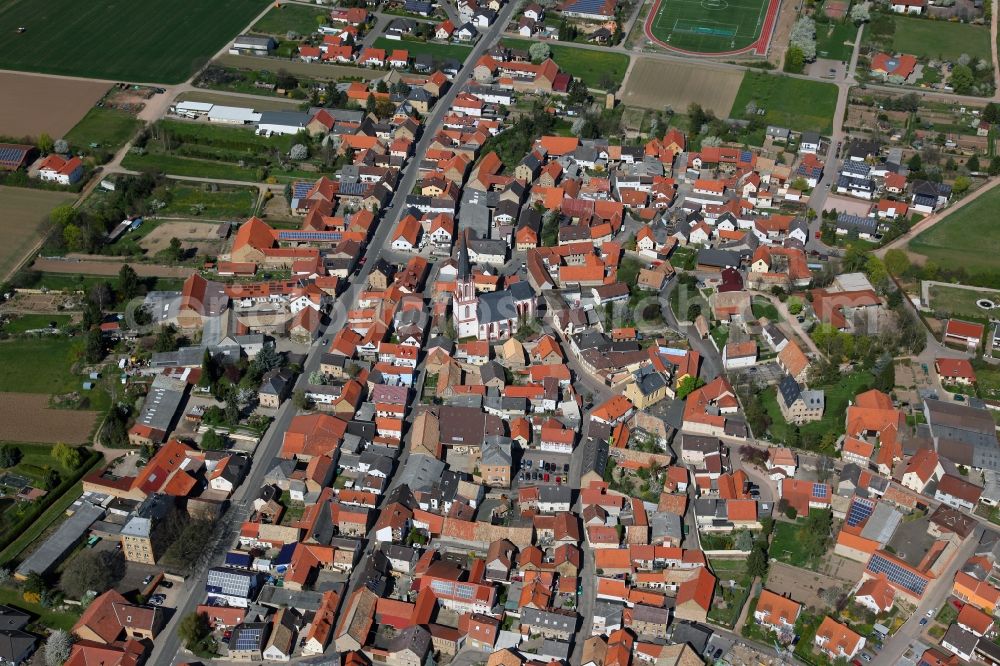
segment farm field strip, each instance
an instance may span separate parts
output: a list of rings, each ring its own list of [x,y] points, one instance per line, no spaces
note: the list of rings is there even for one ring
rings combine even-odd
[[[39,233],[46,216],[53,208],[72,201],[76,195],[64,192],[18,188],[0,186],[0,209],[5,213],[0,219],[0,228],[5,238],[0,255],[0,280],[17,267],[40,238]]]
[[[82,119],[87,112],[108,91],[109,83],[80,80],[60,79],[13,72],[0,72],[0,88],[5,98],[18,100],[18,104],[0,104],[0,134],[11,137],[36,137],[45,132],[54,138],[63,137]]]
[[[0,68],[132,82],[180,83],[232,39],[268,4],[266,0],[150,0],[122,3],[115,0],[93,0],[83,3],[72,0],[8,0],[0,18]],[[21,35],[16,32],[19,27],[27,28]]]
[[[48,397],[42,394],[16,393],[0,393],[0,440],[42,443],[55,443],[62,442],[72,444],[86,443],[98,415],[98,412],[62,409],[52,409],[48,407]]]
[[[1000,209],[1000,189],[994,188],[961,208],[948,214],[934,225],[919,234],[908,243],[909,250],[943,266],[963,266],[968,272],[995,272],[998,267],[997,258],[1000,254],[1000,234],[996,233],[997,219],[996,211]]]

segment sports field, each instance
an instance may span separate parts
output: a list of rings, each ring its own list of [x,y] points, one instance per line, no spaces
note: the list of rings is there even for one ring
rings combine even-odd
[[[753,49],[758,56],[766,54],[767,46],[781,0],[658,0],[646,21],[646,33],[651,40],[666,48],[683,52],[705,54],[731,54]]]
[[[239,33],[268,4],[267,0],[145,0],[139,2],[121,2],[117,0],[4,0],[0,9],[0,68],[136,82],[178,83],[184,80]]]

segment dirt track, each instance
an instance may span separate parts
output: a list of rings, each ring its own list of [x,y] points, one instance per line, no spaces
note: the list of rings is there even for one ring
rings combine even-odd
[[[176,267],[153,264],[146,264],[120,259],[100,260],[86,259],[72,260],[50,259],[38,258],[32,265],[32,270],[43,272],[112,276],[117,275],[122,265],[126,263],[133,267],[137,274],[142,277],[186,278],[195,271],[189,267]]]
[[[39,76],[2,72],[0,76],[0,88],[3,92],[3,97],[11,103],[0,104],[0,134],[12,137],[30,136],[35,137],[42,133],[47,133],[54,138],[63,137],[109,89],[109,83],[80,80],[63,80]]]
[[[13,393],[0,393],[0,440],[11,441],[54,443],[62,442],[72,444],[85,443],[93,426],[97,413],[92,411],[78,411],[48,408],[48,396],[37,394]]]

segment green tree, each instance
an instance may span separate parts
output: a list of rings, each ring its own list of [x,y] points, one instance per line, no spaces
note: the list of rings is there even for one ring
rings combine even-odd
[[[989,175],[992,176],[1000,175],[1000,155],[991,158],[988,170]]]
[[[955,64],[952,69],[948,81],[957,94],[964,94],[970,91],[975,85],[975,77],[973,72],[969,66],[960,64]]]
[[[803,309],[804,305],[802,301],[799,297],[793,296],[787,300],[787,306],[789,313],[793,315],[797,315],[801,313]]]
[[[907,162],[907,166],[910,171],[920,171],[922,168],[922,161],[921,157],[919,153],[915,152]]]
[[[86,362],[91,364],[100,362],[104,357],[105,353],[103,336],[101,330],[96,327],[92,327],[87,332],[85,343],[84,355]]]
[[[126,563],[121,551],[82,549],[70,560],[60,576],[59,587],[71,598],[80,599],[89,592],[93,591],[99,594],[103,591],[111,588],[123,578],[126,570]]]
[[[0,445],[0,467],[5,468],[9,468],[18,464],[22,458],[23,454],[20,448],[11,444]]]
[[[177,329],[172,323],[161,326],[154,341],[153,350],[156,352],[163,352],[174,351],[178,348],[177,335]]]
[[[77,220],[79,215],[77,209],[70,204],[66,204],[54,208],[49,214],[49,220],[58,227],[63,228]]]
[[[119,271],[118,276],[118,292],[123,300],[130,300],[135,297],[138,293],[140,282],[139,278],[135,270],[128,264],[124,264]]]
[[[804,70],[805,62],[804,52],[799,48],[795,46],[789,46],[786,51],[784,63],[784,71],[791,73],[800,73]]]
[[[78,448],[62,443],[57,443],[53,448],[51,454],[62,466],[65,470],[76,470],[81,465],[82,457]]]
[[[798,515],[797,509],[789,505],[785,510],[785,516],[790,520],[795,520]]]
[[[908,256],[905,251],[898,249],[889,249],[884,256],[884,261],[885,267],[889,274],[895,276],[900,276],[908,270],[911,263]]]
[[[703,379],[689,375],[685,375],[677,384],[676,397],[682,400],[699,387],[704,386],[705,383]]]
[[[208,617],[206,613],[193,612],[187,615],[181,619],[177,629],[178,636],[184,641],[186,647],[190,649],[205,639],[210,635],[211,629]]]
[[[174,237],[169,241],[168,247],[162,251],[163,257],[169,261],[180,261],[183,257],[184,254],[181,242],[178,238]]]
[[[223,449],[225,446],[225,438],[217,433],[214,429],[209,429],[202,437],[200,444],[200,449],[213,451]]]
[[[952,189],[955,194],[963,194],[969,190],[971,183],[969,177],[963,175],[955,178]]]
[[[753,577],[763,577],[767,575],[768,566],[767,557],[763,549],[755,546],[747,559],[747,573]]]
[[[43,132],[38,136],[37,146],[41,152],[46,154],[51,152],[54,146],[54,142],[52,138],[49,134]]]
[[[968,171],[974,173],[980,171],[980,163],[979,159],[977,155],[973,155],[966,163],[965,166]]]
[[[240,410],[235,391],[230,391],[226,397],[225,412],[225,420],[226,424],[232,427],[236,426],[239,422],[240,418]]]

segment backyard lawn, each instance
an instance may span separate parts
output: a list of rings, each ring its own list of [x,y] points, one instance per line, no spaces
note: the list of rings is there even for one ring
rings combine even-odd
[[[374,47],[384,49],[389,55],[393,50],[406,49],[412,57],[416,55],[427,54],[439,62],[451,59],[463,62],[468,56],[472,49],[470,46],[429,42],[422,42],[414,40],[390,40],[384,37],[380,37],[374,41]]]
[[[169,190],[171,197],[169,204],[157,212],[159,216],[188,215],[210,219],[247,218],[254,214],[257,197],[256,189],[250,188],[222,188],[217,191],[210,191],[200,187],[185,185],[171,184]]]
[[[850,59],[858,28],[850,21],[825,24],[818,24],[816,28],[816,37],[817,41],[816,48],[819,57],[846,61]]]
[[[709,562],[710,568],[718,579],[718,585],[708,617],[714,623],[731,628],[734,627],[749,594],[752,581],[746,570],[746,559],[740,559],[728,560],[714,559]]]
[[[988,26],[981,26],[952,22],[897,16],[893,42],[895,51],[933,59],[956,60],[963,54],[991,61],[990,30]]]
[[[131,114],[117,110],[95,107],[90,109],[83,119],[67,133],[65,138],[76,150],[85,150],[94,144],[98,147],[110,152],[115,152],[124,145],[136,133],[142,122]]]
[[[34,616],[40,629],[57,629],[70,630],[80,617],[71,613],[59,611],[44,607],[39,604],[26,602],[22,597],[19,590],[8,587],[0,586],[0,604],[12,606],[28,612]]]
[[[998,219],[997,212],[1000,208],[1000,187],[995,187],[960,209],[948,214],[945,218],[916,236],[908,245],[909,250],[921,255],[941,266],[963,266],[969,273],[997,271],[997,258],[1000,254],[1000,234],[996,233]]]
[[[755,116],[764,123],[782,126],[800,131],[815,131],[827,135],[831,132],[837,97],[837,88],[834,84],[765,73],[748,71],[744,77],[732,108],[734,116],[744,116],[747,107],[752,101],[759,110],[764,110],[764,114]]]
[[[273,35],[283,40],[287,33],[291,31],[304,36],[315,32],[320,25],[325,24],[330,12],[321,8],[292,4],[276,5],[252,26],[251,32]]]
[[[775,305],[765,298],[755,298],[752,302],[752,310],[753,314],[757,319],[766,318],[773,322],[780,322],[782,319]]]
[[[42,338],[25,338],[8,340],[0,342],[0,367],[4,368],[0,375],[0,391],[11,392],[57,394],[70,392],[79,389],[79,378],[69,371],[75,360],[81,343],[67,337],[54,336]]]
[[[71,315],[55,314],[27,314],[20,315],[3,325],[2,330],[7,333],[12,334],[22,333],[26,331],[40,329],[49,328],[51,322],[55,322],[58,328],[68,325],[71,321]]]
[[[814,536],[807,528],[807,519],[800,515],[795,522],[788,522],[784,520],[775,521],[772,540],[768,551],[769,557],[796,567],[813,568],[817,562],[808,555],[809,541]],[[817,509],[810,509],[810,517],[818,518],[825,512],[830,510]]]
[[[618,53],[578,48],[559,44],[549,44],[552,58],[564,72],[582,80],[588,87],[616,91],[621,84],[629,64],[629,56]],[[519,39],[504,39],[503,43],[512,48],[527,50],[533,42]]]
[[[826,386],[811,386],[810,388],[825,390],[825,408],[822,419],[799,426],[800,436],[812,436],[821,437],[829,432],[838,436],[844,432],[845,413],[849,403],[857,394],[869,388],[874,378],[869,371],[857,371],[848,375],[843,375],[837,384]],[[775,387],[770,387],[760,394],[771,423],[768,428],[768,433],[774,440],[784,443],[790,440],[792,426],[784,420],[777,402]]]

